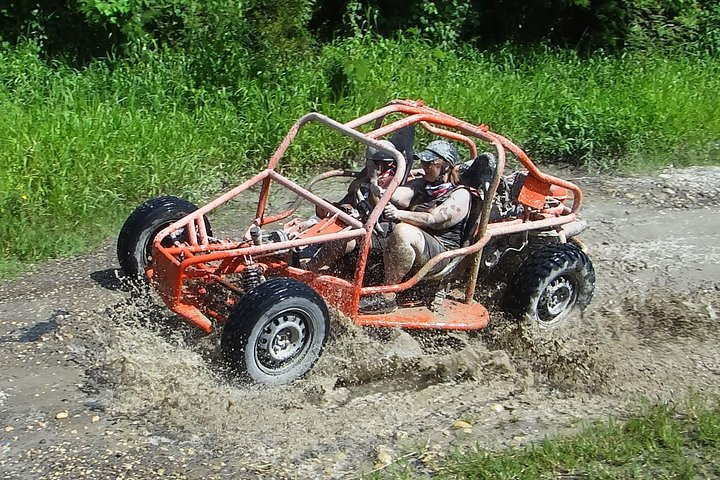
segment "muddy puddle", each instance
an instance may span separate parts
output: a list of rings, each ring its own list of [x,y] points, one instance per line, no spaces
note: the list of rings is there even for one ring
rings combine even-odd
[[[270,388],[241,384],[226,372],[218,355],[219,335],[202,336],[167,314],[149,298],[120,303],[107,311],[113,327],[96,332],[104,352],[95,367],[103,372],[112,392],[105,407],[115,414],[142,418],[149,424],[174,434],[177,441],[190,441],[213,452],[241,451],[246,459],[262,458],[284,472],[303,467],[314,473],[321,464],[335,475],[347,468],[373,468],[378,444],[396,454],[430,441],[433,445],[458,446],[480,441],[500,445],[497,436],[507,412],[519,417],[530,415],[531,432],[543,432],[559,421],[558,428],[618,410],[642,397],[667,400],[690,391],[716,391],[720,374],[716,313],[720,307],[716,291],[684,294],[661,290],[603,300],[570,330],[551,334],[525,330],[509,319],[497,314],[488,330],[472,333],[441,333],[359,328],[335,314],[333,318],[331,336],[322,357],[308,377],[289,386]],[[486,424],[483,430],[460,434],[451,426],[459,419]]]
[[[599,279],[596,299],[587,314],[568,328],[551,332],[529,331],[495,309],[491,326],[482,332],[419,332],[360,328],[336,314],[332,320],[331,336],[321,359],[307,378],[283,388],[266,388],[240,384],[225,372],[218,351],[219,335],[200,336],[147,298],[118,305],[107,312],[114,327],[99,334],[106,352],[100,365],[114,387],[109,409],[127,415],[139,415],[184,437],[201,438],[209,448],[236,449],[288,468],[317,468],[316,456],[322,457],[335,475],[349,465],[371,467],[378,444],[396,453],[426,441],[455,446],[480,441],[497,443],[495,427],[460,435],[450,427],[461,417],[475,424],[481,418],[492,427],[502,425],[503,411],[514,411],[528,398],[537,423],[554,423],[558,403],[580,398],[568,418],[587,419],[638,400],[638,396],[668,400],[691,389],[712,390],[718,385],[717,312],[719,308],[717,286],[711,283],[696,284],[694,266],[704,269],[716,254],[714,245],[692,251],[655,234],[673,217],[672,211],[626,221],[613,220],[611,227],[588,234]],[[618,214],[615,205],[608,203],[594,211],[596,216]],[[672,275],[679,255],[684,266],[685,275]],[[609,233],[616,239],[611,245],[603,239]],[[278,208],[290,203],[275,199]],[[652,279],[639,285],[644,274]]]

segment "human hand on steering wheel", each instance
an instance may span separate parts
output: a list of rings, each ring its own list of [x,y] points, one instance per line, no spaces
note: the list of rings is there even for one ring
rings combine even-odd
[[[376,203],[382,195],[386,192],[386,189],[385,189],[381,187],[376,183],[371,183],[369,187],[370,195],[370,197],[376,200]]]
[[[393,222],[402,220],[401,217],[402,213],[403,212],[390,202],[383,208],[383,215],[386,220]]]

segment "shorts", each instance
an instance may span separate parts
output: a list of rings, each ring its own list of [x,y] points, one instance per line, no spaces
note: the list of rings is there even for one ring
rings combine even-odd
[[[389,222],[379,222],[384,234],[380,234],[377,230],[374,229],[371,236],[371,249],[381,251],[381,252],[385,251],[393,224]]]
[[[416,265],[420,266],[414,269],[415,273],[431,259],[437,255],[444,252],[449,251],[449,249],[445,246],[435,237],[426,231],[421,229],[423,235],[425,240],[425,243],[423,251],[421,255],[416,261]],[[436,274],[452,262],[453,258],[452,257],[441,261],[432,268],[427,275]]]
[[[415,264],[411,270],[410,275],[414,275],[418,271],[435,256],[439,254],[450,250],[431,234],[424,230],[420,229],[424,237],[425,243],[423,251],[419,258],[417,258]],[[388,239],[392,230],[393,224],[389,222],[380,222],[385,233],[383,236],[374,229],[371,239],[371,251],[384,252],[387,247]],[[430,270],[427,275],[432,275],[441,271],[455,259],[452,257],[441,261]]]

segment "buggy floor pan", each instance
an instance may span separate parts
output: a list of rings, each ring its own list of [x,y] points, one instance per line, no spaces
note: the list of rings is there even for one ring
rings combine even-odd
[[[403,307],[391,313],[375,314],[359,314],[355,323],[363,326],[386,327],[395,327],[413,329],[471,330],[482,329],[488,324],[489,316],[487,309],[480,303],[467,304],[448,299],[445,299],[440,307],[433,311],[424,306],[408,307]]]

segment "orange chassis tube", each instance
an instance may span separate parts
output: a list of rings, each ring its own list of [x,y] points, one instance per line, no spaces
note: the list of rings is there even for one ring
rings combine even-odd
[[[530,230],[556,228],[575,220],[583,199],[582,191],[574,183],[542,173],[519,147],[504,137],[492,132],[484,125],[476,126],[426,106],[421,101],[395,100],[384,107],[344,124],[317,113],[306,114],[295,123],[271,158],[266,169],[228,192],[159,232],[153,243],[153,260],[146,273],[169,308],[206,332],[213,329],[213,321],[224,322],[225,316],[204,302],[208,284],[217,284],[230,291],[241,292],[226,277],[242,273],[249,261],[260,265],[267,277],[282,276],[296,279],[310,285],[331,305],[360,325],[393,327],[471,330],[485,327],[489,319],[487,309],[473,300],[482,249],[491,238]],[[274,170],[302,127],[309,122],[318,122],[366,145],[385,150],[378,139],[408,125],[418,124],[434,134],[465,143],[473,156],[478,152],[474,138],[493,145],[497,153],[498,169],[487,196],[494,198],[506,161],[506,150],[511,152],[529,172],[520,196],[520,202],[535,209],[536,217],[488,224],[491,202],[485,202],[480,224],[471,245],[435,256],[412,277],[400,284],[362,287],[372,231],[390,197],[405,176],[406,161],[398,151],[387,151],[397,161],[397,171],[386,191],[364,224],[312,193],[309,189],[296,184]],[[440,260],[466,255],[471,258],[464,301],[445,299],[437,312],[423,307],[402,308],[390,314],[359,314],[358,307],[360,297],[373,294],[404,291],[417,285]],[[292,240],[257,245],[250,241],[249,230],[254,226],[262,227],[289,217],[298,209],[299,201],[286,210],[275,215],[265,216],[271,183],[276,183],[330,213],[316,227]],[[324,275],[290,266],[285,254],[294,248],[314,244],[357,238],[361,243],[354,279],[350,281],[330,275]],[[210,239],[206,230],[203,216],[261,181],[262,187],[255,217],[241,241]],[[572,192],[572,208],[559,211],[543,211],[545,200],[552,187],[562,187]],[[187,233],[188,243],[163,246],[160,240],[183,228]],[[365,134],[356,129],[374,121],[374,128]],[[337,170],[317,177],[310,182],[347,172]],[[384,125],[386,116],[400,117]]]

